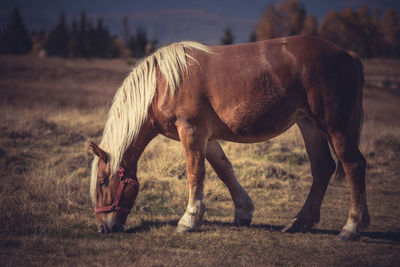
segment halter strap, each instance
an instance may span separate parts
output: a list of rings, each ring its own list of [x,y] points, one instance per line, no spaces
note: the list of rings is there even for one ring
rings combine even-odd
[[[136,178],[134,179],[126,176],[125,174],[125,170],[121,167],[119,167],[118,170],[118,174],[120,178],[120,181],[117,193],[116,194],[113,204],[111,205],[106,206],[94,209],[95,213],[102,213],[100,212],[106,213],[114,211],[128,213],[131,211],[131,208],[127,208],[120,206],[119,202],[120,200],[125,187],[128,184],[137,185],[135,186],[139,187],[139,184]]]

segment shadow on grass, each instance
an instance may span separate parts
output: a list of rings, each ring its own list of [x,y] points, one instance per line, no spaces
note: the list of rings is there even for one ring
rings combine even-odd
[[[124,233],[136,233],[145,232],[149,231],[152,227],[173,226],[176,226],[178,222],[178,220],[159,221],[160,220],[148,221],[141,220],[141,221],[140,225],[135,227],[129,228],[124,231]]]
[[[365,237],[370,238],[362,241],[368,243],[383,243],[400,244],[400,232],[387,231],[389,232],[361,232],[361,237]],[[243,227],[250,229],[262,229],[275,232],[279,232],[285,227],[281,225],[261,224],[253,224],[246,226],[236,226],[230,222],[224,222],[212,220],[204,220],[203,225],[211,227],[215,226],[220,227],[226,227],[234,229],[239,229]],[[171,226],[175,227],[178,223],[178,220],[159,221],[159,220],[150,221],[146,221],[142,220],[140,225],[132,228],[130,228],[124,231],[126,233],[134,233],[145,232],[149,231],[153,227]],[[341,232],[336,230],[318,229],[310,229],[304,233],[330,235],[335,236]],[[196,232],[208,231],[204,228],[197,231]]]

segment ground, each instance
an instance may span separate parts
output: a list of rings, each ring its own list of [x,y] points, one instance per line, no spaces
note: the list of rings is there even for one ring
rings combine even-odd
[[[89,194],[89,169],[92,156],[88,151],[87,140],[99,142],[113,95],[132,67],[134,60],[119,60],[38,58],[33,56],[0,56],[0,261],[2,266],[41,265],[132,265],[143,266],[210,265],[243,266],[274,265],[366,265],[392,266],[400,264],[400,178],[400,61],[377,59],[364,61],[366,80],[364,92],[364,124],[361,149],[367,159],[367,197],[371,218],[370,228],[362,232],[358,242],[339,242],[334,239],[346,221],[349,204],[349,185],[347,181],[339,183],[332,179],[321,209],[321,219],[315,230],[307,233],[287,234],[279,231],[298,212],[305,200],[311,183],[309,164],[299,130],[295,126],[277,138],[258,144],[239,144],[221,142],[227,156],[231,159],[239,180],[252,198],[255,206],[252,225],[244,227],[233,227],[233,206],[228,191],[208,165],[205,191],[206,213],[201,231],[188,234],[174,234],[174,229],[186,206],[188,193],[183,155],[180,143],[161,137],[156,138],[147,148],[139,164],[139,178],[141,189],[134,208],[128,220],[125,233],[102,235],[97,232]]]

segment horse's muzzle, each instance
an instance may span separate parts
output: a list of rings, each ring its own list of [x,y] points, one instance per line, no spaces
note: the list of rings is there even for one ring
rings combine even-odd
[[[98,231],[103,234],[106,234],[112,232],[122,232],[124,230],[124,226],[121,224],[117,222],[110,227],[109,228],[106,224],[102,224],[98,227]]]

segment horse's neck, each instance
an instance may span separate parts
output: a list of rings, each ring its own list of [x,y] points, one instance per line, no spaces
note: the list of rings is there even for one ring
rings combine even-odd
[[[137,169],[137,163],[144,150],[151,140],[155,138],[159,133],[152,123],[148,118],[141,128],[138,135],[129,147],[125,153],[123,159],[123,163],[127,165],[128,169],[136,175]]]

